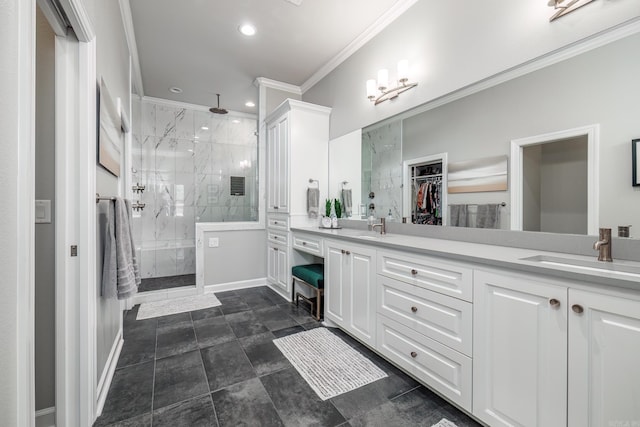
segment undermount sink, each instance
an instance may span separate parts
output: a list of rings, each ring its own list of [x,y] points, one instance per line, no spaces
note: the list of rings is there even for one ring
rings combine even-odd
[[[365,239],[376,240],[382,237],[381,236],[381,235],[363,234],[359,235],[357,237]]]
[[[542,255],[530,256],[532,257],[521,258],[522,261],[530,261],[539,263],[545,265],[589,271],[609,274],[623,277],[636,278],[640,279],[640,265],[631,265],[624,261],[605,262],[595,260],[591,261]]]

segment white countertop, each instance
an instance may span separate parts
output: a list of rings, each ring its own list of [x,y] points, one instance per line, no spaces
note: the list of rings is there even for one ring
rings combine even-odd
[[[377,232],[346,228],[339,229],[299,228],[292,227],[291,231],[309,233],[329,238],[343,239],[356,243],[369,245],[381,248],[399,250],[411,253],[441,257],[493,267],[506,268],[568,279],[588,282],[640,291],[640,263],[626,260],[615,260],[611,263],[597,261],[597,257],[591,257],[561,253],[457,241],[397,234],[389,234],[381,235]],[[526,260],[534,257],[538,259]]]

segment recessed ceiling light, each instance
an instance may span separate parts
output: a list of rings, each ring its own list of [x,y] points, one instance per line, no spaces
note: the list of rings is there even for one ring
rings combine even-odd
[[[251,101],[247,101],[245,104],[246,107],[255,107],[255,103]]]
[[[209,130],[209,129],[206,125],[202,125],[204,126],[201,126],[201,130]]]
[[[195,139],[199,139],[199,136],[195,135],[194,138]]]
[[[244,35],[248,36],[252,36],[256,34],[256,29],[253,25],[249,24],[244,24],[239,27],[239,31]]]
[[[177,87],[172,87],[168,89],[170,90],[169,91],[173,93],[178,94],[182,93],[184,91],[181,88]]]

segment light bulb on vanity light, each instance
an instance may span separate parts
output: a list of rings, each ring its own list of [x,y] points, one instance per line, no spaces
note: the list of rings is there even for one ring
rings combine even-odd
[[[380,69],[378,72],[378,81],[377,79],[378,88],[380,91],[384,91],[388,88],[389,78],[389,73],[387,69]]]
[[[405,59],[398,62],[397,67],[397,75],[398,81],[401,85],[402,84],[406,83],[408,80],[409,69],[409,65],[408,60]]]
[[[371,100],[376,98],[377,94],[376,79],[368,79],[366,83],[367,98]]]

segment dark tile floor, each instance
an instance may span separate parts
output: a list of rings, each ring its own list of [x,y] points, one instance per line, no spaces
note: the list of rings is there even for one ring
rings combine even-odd
[[[267,287],[216,293],[223,305],[218,307],[136,322],[137,307],[124,314],[124,344],[102,414],[93,426],[172,426],[267,426],[430,426],[445,417],[461,427],[479,425],[464,414],[338,329],[331,330],[369,358],[387,373],[388,377],[326,401],[320,399],[272,342],[275,338],[321,326],[304,308],[288,303]]]
[[[139,286],[138,291],[141,292],[170,289],[172,288],[190,286],[195,286],[195,274],[189,274],[183,275],[162,277],[146,278],[141,280],[141,284]]]

